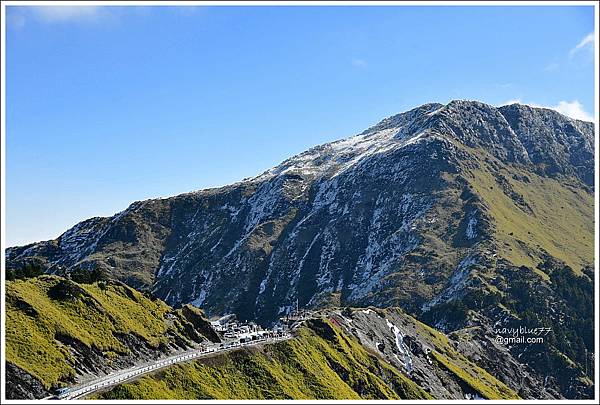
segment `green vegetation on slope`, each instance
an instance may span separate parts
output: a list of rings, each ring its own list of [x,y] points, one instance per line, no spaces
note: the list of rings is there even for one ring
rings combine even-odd
[[[299,330],[297,338],[259,348],[240,350],[185,364],[174,366],[134,382],[118,386],[97,396],[103,399],[292,399],[398,399],[402,398],[421,399],[431,398],[428,394],[393,367],[367,351],[355,340],[348,337],[326,320],[314,320]]]
[[[25,280],[7,281],[6,286],[6,359],[36,377],[48,388],[70,380],[75,374],[74,359],[66,342],[76,342],[105,356],[107,360],[130,353],[130,349],[117,337],[122,334],[133,335],[151,347],[164,347],[168,342],[167,333],[177,334],[183,342],[198,337],[185,332],[186,321],[179,310],[169,321],[164,316],[172,309],[160,300],[154,300],[118,282],[101,282],[93,284],[79,284],[60,277],[46,275]]]
[[[577,274],[560,262],[548,260],[539,268],[549,275],[549,283],[544,282],[534,274],[529,275],[521,269],[507,270],[509,293],[503,304],[518,315],[518,319],[504,326],[515,327],[519,325],[526,325],[531,328],[538,327],[549,327],[550,331],[545,335],[542,343],[530,346],[526,350],[518,345],[512,349],[525,362],[540,374],[544,373],[553,375],[562,391],[569,398],[593,397],[594,355],[594,276],[592,268],[584,268],[581,274]]]
[[[479,163],[478,168],[469,170],[471,177],[466,177],[475,192],[484,200],[496,227],[494,238],[500,242],[500,255],[518,266],[523,265],[534,268],[542,261],[545,253],[563,261],[579,274],[581,268],[594,262],[594,232],[593,215],[594,209],[593,194],[587,192],[573,179],[564,179],[558,180],[538,175],[515,166],[509,167],[482,150],[470,153]],[[531,213],[508,195],[506,190],[510,190],[513,196],[521,196],[523,201],[530,207]]]
[[[174,366],[134,382],[121,385],[101,394],[95,398],[108,399],[322,399],[432,399],[430,395],[398,370],[367,350],[354,338],[349,336],[328,320],[317,319],[300,328],[295,339],[259,348],[240,350],[185,364]],[[411,318],[418,329],[429,338],[435,348],[434,357],[445,372],[483,397],[491,399],[519,399],[518,395],[504,384],[454,350],[445,335]]]
[[[398,370],[326,319],[313,319],[299,330],[296,338],[288,341],[225,353],[186,364],[180,364],[100,394],[99,398],[169,399],[282,399],[427,399],[430,395]],[[70,382],[76,373],[75,364],[87,353],[72,354],[72,341],[102,356],[108,363],[117,357],[128,354],[131,349],[120,337],[124,334],[135,336],[138,341],[161,351],[169,342],[169,335],[177,334],[182,340],[195,339],[186,329],[201,330],[206,327],[201,311],[188,307],[175,311],[161,301],[152,299],[120,283],[104,282],[81,284],[56,276],[42,276],[24,280],[7,282],[7,360],[39,379],[48,388]],[[482,369],[474,365],[453,349],[444,335],[413,319],[416,328],[423,329],[436,351],[434,355],[443,368],[486,398],[517,398],[516,394]]]

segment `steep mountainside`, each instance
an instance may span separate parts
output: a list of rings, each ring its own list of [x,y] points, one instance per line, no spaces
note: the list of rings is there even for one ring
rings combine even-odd
[[[149,298],[121,283],[108,281],[91,284],[81,284],[56,276],[41,276],[25,280],[7,281],[6,292],[6,334],[7,398],[38,398],[47,396],[50,389],[75,382],[77,378],[106,373],[190,347],[207,340],[220,341],[217,335],[198,309],[188,306],[175,311],[159,300]]]
[[[365,310],[346,310],[344,316],[338,311],[324,311],[315,319],[309,320],[299,330],[295,339],[259,348],[247,349],[169,368],[135,382],[118,386],[98,396],[103,399],[145,399],[158,398],[181,399],[404,399],[468,398],[513,399],[520,397],[516,392],[454,349],[456,343],[396,309],[387,311],[369,309]],[[537,398],[552,398],[542,388],[542,392],[536,392]],[[509,381],[519,385],[520,377]]]
[[[77,225],[54,240],[7,250],[7,267],[17,269],[35,262],[51,273],[90,270],[103,271],[136,288],[149,291],[174,306],[191,303],[211,314],[234,312],[241,318],[268,323],[295,307],[345,306],[402,307],[448,333],[478,322],[490,330],[499,325],[516,325],[527,321],[527,327],[547,327],[553,329],[545,347],[525,350],[523,345],[513,345],[511,352],[542,374],[547,369],[549,384],[567,398],[590,395],[593,345],[593,302],[594,222],[594,124],[571,119],[549,110],[514,104],[498,108],[478,102],[452,101],[446,105],[430,104],[388,118],[355,137],[319,146],[289,159],[258,176],[222,188],[199,191],[170,198],[137,202],[112,218],[93,218]]]
[[[303,307],[329,293],[340,293],[342,302],[382,305],[410,302],[415,308],[439,296],[446,282],[461,268],[476,265],[478,254],[491,252],[517,265],[536,266],[546,255],[562,260],[577,271],[593,262],[593,124],[564,117],[553,111],[514,105],[498,108],[476,102],[454,101],[447,105],[429,104],[387,119],[356,137],[313,148],[256,177],[230,186],[186,194],[172,198],[137,202],[113,217],[88,219],[51,241],[7,250],[9,266],[16,266],[33,257],[43,260],[51,273],[72,267],[102,268],[132,286],[150,290],[173,305],[192,302],[212,313],[234,311],[245,317],[274,318],[298,299]]]

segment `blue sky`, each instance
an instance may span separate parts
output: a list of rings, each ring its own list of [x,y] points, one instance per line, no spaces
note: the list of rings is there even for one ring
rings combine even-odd
[[[578,118],[594,115],[593,7],[94,7],[8,7],[6,18],[6,242],[8,246],[53,238],[77,222],[89,217],[113,215],[134,201],[227,184],[257,174],[314,145],[353,135],[384,118],[427,102],[472,99],[499,105],[511,100],[554,108]]]

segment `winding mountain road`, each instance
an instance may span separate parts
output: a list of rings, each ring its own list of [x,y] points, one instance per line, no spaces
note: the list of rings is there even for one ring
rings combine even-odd
[[[154,362],[129,368],[112,373],[70,388],[69,391],[59,397],[61,399],[78,399],[100,390],[137,378],[141,376],[165,367],[222,352],[242,347],[254,346],[286,340],[292,337],[290,334],[285,334],[280,337],[259,338],[261,339],[241,343],[239,341],[219,343],[205,346],[200,349],[191,350],[186,352],[159,359]]]

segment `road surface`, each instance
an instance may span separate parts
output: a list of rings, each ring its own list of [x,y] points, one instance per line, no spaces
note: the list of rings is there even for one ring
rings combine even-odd
[[[292,335],[286,334],[281,337],[263,338],[256,340],[243,343],[237,342],[224,342],[222,348],[220,343],[204,346],[203,348],[191,350],[186,352],[159,359],[151,363],[132,367],[124,370],[120,370],[110,374],[71,388],[68,393],[60,396],[60,399],[78,399],[105,388],[122,383],[127,380],[130,380],[171,365],[211,355],[218,352],[222,352],[236,348],[275,342],[290,339]]]

